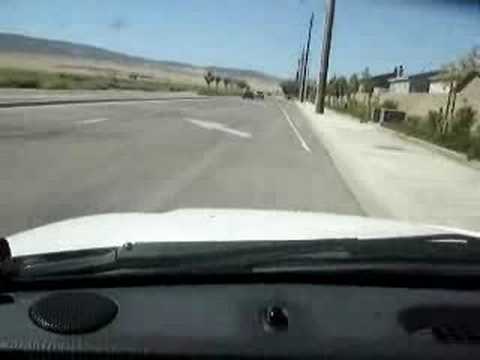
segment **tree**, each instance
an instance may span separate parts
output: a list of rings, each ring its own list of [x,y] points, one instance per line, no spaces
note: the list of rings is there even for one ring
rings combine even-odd
[[[373,92],[374,84],[371,78],[369,69],[367,66],[362,73],[362,84],[364,92],[368,94],[367,98],[368,118],[370,118],[372,111],[371,107],[371,103]]]
[[[344,98],[347,93],[348,89],[348,83],[347,79],[343,76],[341,76],[337,79],[336,84],[336,94],[337,100],[339,97],[342,102]]]
[[[448,65],[443,69],[444,73],[444,80],[449,83],[449,88],[445,110],[442,114],[441,118],[441,122],[440,131],[441,135],[445,135],[449,131],[450,125],[450,121],[453,116],[455,109],[457,93],[457,86],[460,81],[462,77],[462,71],[458,65],[454,63]]]
[[[458,66],[457,66],[459,70],[465,73],[472,71],[480,71],[480,46],[476,46],[471,49],[466,55],[459,59],[458,64]]]
[[[280,83],[280,86],[283,92],[286,96],[293,97],[297,96],[298,92],[298,81],[294,80],[287,80]]]
[[[223,79],[223,83],[226,91],[227,89],[228,91],[228,88],[231,82],[231,79],[227,77],[224,77]]]
[[[214,77],[212,73],[209,70],[204,76],[204,78],[207,84],[208,88],[210,88],[210,82],[211,84],[214,80]]]
[[[330,104],[332,97],[336,96],[337,83],[337,79],[335,75],[333,75],[333,77],[329,79],[326,88],[326,93],[328,96],[328,101]]]
[[[368,67],[367,67],[363,70],[361,78],[362,79],[361,82],[363,86],[363,91],[366,93],[371,95],[373,93],[373,89],[374,85],[371,79],[371,77],[370,72]]]
[[[237,87],[243,90],[244,89],[249,88],[249,87],[248,83],[244,80],[236,80],[235,83]]]
[[[350,76],[348,84],[348,93],[351,94],[355,94],[359,91],[360,85],[360,83],[357,74],[356,75],[355,73]]]
[[[480,71],[480,46],[472,48],[467,54],[463,56],[457,61],[449,64],[443,67],[443,79],[449,83],[449,90],[445,110],[442,114],[442,123],[440,129],[442,136],[449,132],[450,128],[450,124],[455,112],[456,102],[458,90],[458,85],[471,71]]]
[[[218,91],[218,86],[220,82],[223,79],[219,76],[217,74],[214,78],[216,89],[217,93]]]

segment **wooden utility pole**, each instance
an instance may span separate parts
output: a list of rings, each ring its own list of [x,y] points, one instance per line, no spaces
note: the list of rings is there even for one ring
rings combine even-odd
[[[316,96],[315,107],[316,113],[324,114],[324,109],[325,95],[330,53],[335,9],[335,0],[326,0],[326,12],[324,30],[323,44],[322,49],[320,69],[318,77],[317,92]]]
[[[301,62],[300,57],[297,62],[297,67],[295,81],[297,85],[298,87],[300,83],[300,74]]]
[[[298,98],[301,99],[303,91],[303,77],[304,71],[303,71],[305,64],[305,48],[303,48],[300,59],[300,78],[298,92]]]
[[[308,34],[306,48],[304,63],[303,72],[301,91],[300,102],[303,102],[305,98],[307,90],[308,84],[308,69],[309,57],[310,49],[311,35],[313,24],[314,18],[314,14],[313,11],[310,20]]]

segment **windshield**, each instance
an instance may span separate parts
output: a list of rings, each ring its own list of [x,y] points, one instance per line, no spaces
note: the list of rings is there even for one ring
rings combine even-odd
[[[297,0],[72,1],[0,0],[0,236],[9,239],[14,255],[120,246],[126,242],[356,239],[365,238],[391,238],[466,231],[471,235],[480,231],[480,1]],[[60,222],[54,227],[36,228]]]

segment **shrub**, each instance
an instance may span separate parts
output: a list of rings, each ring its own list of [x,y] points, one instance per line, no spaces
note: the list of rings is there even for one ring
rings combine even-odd
[[[411,116],[407,116],[407,120],[401,123],[392,124],[391,128],[409,135],[417,137],[460,152],[466,153],[468,159],[480,159],[480,121],[476,121],[474,109],[464,106],[456,111],[450,130],[447,134],[442,135],[440,131],[440,127],[442,123],[442,116],[440,112],[436,111],[430,111],[427,117]]]
[[[466,136],[470,135],[470,131],[474,122],[475,118],[475,112],[471,106],[465,106],[459,109],[458,109],[453,120],[451,130],[451,134],[455,135]]]
[[[472,159],[480,159],[480,122],[477,122],[472,128],[472,130],[470,136],[470,142],[469,147],[467,151],[467,157],[469,160]]]
[[[362,122],[368,121],[369,117],[368,106],[360,102],[353,98],[352,97],[349,101],[345,102],[330,99],[330,101],[327,100],[329,106],[339,112],[349,114],[357,118]]]
[[[422,121],[422,117],[413,115],[409,115],[406,119],[406,124],[411,127],[414,128],[418,128]]]
[[[471,133],[471,129],[473,124],[475,120],[475,111],[470,107],[466,106],[457,110],[453,119],[450,130],[443,140],[444,145],[454,150],[468,153],[474,140],[474,134]]]
[[[416,134],[420,136],[422,123],[424,121],[422,117],[410,115],[406,117],[406,121],[402,122],[401,124],[402,130],[403,130],[409,134]]]
[[[437,139],[440,137],[440,133],[442,121],[442,114],[438,111],[429,111],[427,117],[427,121],[422,122],[422,126],[420,126],[420,128],[426,136],[430,139]]]
[[[73,83],[72,85],[71,81],[59,79],[58,81],[47,81],[42,83],[42,88],[55,90],[66,89],[72,89],[73,87]]]
[[[386,100],[385,99],[381,105],[381,107],[382,107],[386,109],[393,110],[397,110],[398,108],[398,103],[393,100],[387,99]]]
[[[20,78],[18,79],[12,79],[11,84],[10,82],[11,87],[22,88],[39,88],[41,87],[41,83],[39,79],[37,78],[26,78],[22,79]]]
[[[295,97],[298,95],[299,87],[298,89],[298,84],[296,81],[292,80],[287,80],[282,82],[281,81],[280,85],[285,95]]]

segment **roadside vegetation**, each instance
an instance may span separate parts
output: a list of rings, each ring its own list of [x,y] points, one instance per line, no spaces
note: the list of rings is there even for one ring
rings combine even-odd
[[[209,71],[204,74],[204,78],[207,88],[203,88],[198,91],[200,95],[222,96],[241,95],[246,89],[250,89],[250,85],[244,80],[227,77],[223,77]]]
[[[80,74],[66,73],[56,73],[44,71],[38,71],[10,68],[0,68],[0,87],[7,88],[41,89],[62,90],[71,90],[75,89],[92,90],[105,90],[109,89],[132,90],[155,91],[181,91],[188,90],[187,86],[166,81],[164,82],[149,80],[141,80],[130,77],[128,78],[122,78],[110,76],[93,76]]]
[[[427,117],[408,116],[405,122],[390,125],[390,127],[401,132],[433,143],[455,151],[461,152],[466,154],[468,159],[480,159],[480,124],[478,121],[478,116],[470,106],[464,106],[456,110],[450,125],[445,125],[444,115],[437,111],[430,111]]]
[[[61,73],[13,68],[0,68],[0,88],[44,89],[49,90],[125,90],[154,91],[189,91],[196,92],[201,95],[212,95],[216,96],[227,95],[238,95],[242,93],[244,89],[249,88],[248,83],[243,80],[224,78],[210,74],[208,78],[207,86],[150,79],[143,79],[134,73],[127,77],[76,74],[74,73]]]
[[[385,123],[385,126],[403,133],[467,155],[467,159],[480,159],[480,117],[471,106],[465,105],[452,112],[450,109],[447,116],[443,111],[430,111],[427,116],[406,116],[405,121]],[[338,112],[348,114],[360,120],[360,122],[366,122],[371,120],[376,109],[383,109],[393,111],[398,110],[398,105],[395,101],[387,100],[380,102],[375,98],[364,101],[359,101],[352,97],[339,98],[330,95],[327,99],[327,105],[331,108]]]

